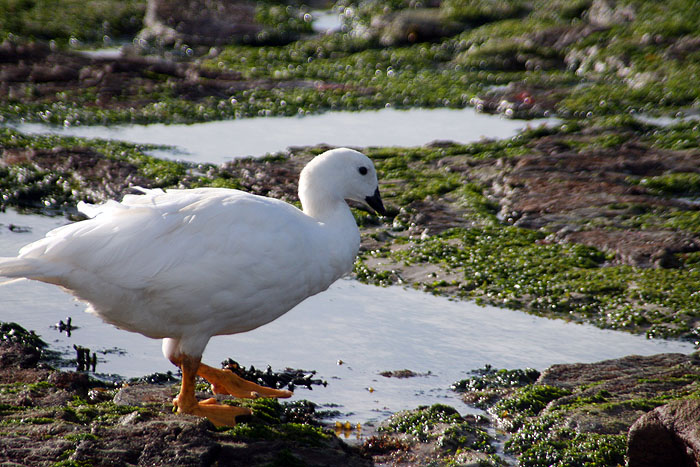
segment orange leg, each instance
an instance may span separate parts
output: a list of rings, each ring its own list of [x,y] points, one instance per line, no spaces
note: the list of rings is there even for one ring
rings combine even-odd
[[[199,403],[195,396],[195,380],[201,360],[183,355],[180,361],[176,363],[181,367],[182,373],[182,384],[180,392],[173,402],[177,409],[178,413],[183,413],[195,415],[207,418],[217,426],[232,426],[236,424],[235,417],[242,415],[250,415],[252,411],[246,408],[218,404],[215,399],[208,399]]]
[[[200,363],[197,374],[208,381],[212,384],[212,391],[216,394],[226,394],[241,398],[254,398],[261,397],[286,398],[292,395],[292,391],[276,389],[262,386],[246,380],[228,370],[222,370]]]

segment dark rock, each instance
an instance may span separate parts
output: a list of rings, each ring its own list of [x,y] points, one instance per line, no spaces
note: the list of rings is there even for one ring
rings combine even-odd
[[[680,400],[657,408],[638,419],[630,428],[628,440],[628,467],[663,467],[667,466],[690,467],[700,465],[700,431],[698,427],[700,420],[700,400]]]
[[[408,369],[402,369],[404,370],[384,371],[380,372],[379,375],[389,378],[400,378],[398,379],[409,378],[419,376],[425,376],[425,374],[420,374]]]
[[[86,373],[74,372],[66,372],[58,371],[53,373],[48,377],[48,382],[60,388],[81,393],[82,394],[87,394],[88,389],[93,383]]]
[[[466,27],[458,22],[446,19],[439,8],[423,8],[421,9],[409,9],[397,11],[374,17],[371,21],[369,34],[376,37],[382,45],[392,46],[436,40],[444,37],[448,37],[463,31]]]
[[[549,410],[568,405],[577,400],[594,400],[604,394],[605,401],[614,405],[598,409],[595,405],[591,406],[573,407],[567,410],[563,424],[569,428],[582,432],[605,434],[626,433],[630,426],[645,412],[644,406],[625,401],[647,400],[658,396],[663,393],[679,392],[691,384],[692,378],[687,375],[699,375],[700,359],[697,355],[671,354],[661,354],[650,356],[631,356],[587,364],[566,364],[554,365],[543,372],[536,384],[555,386],[574,391],[572,395],[559,398],[550,404]]]
[[[149,0],[144,22],[146,28],[138,35],[145,40],[156,40],[162,45],[186,44],[193,45],[221,45],[241,40],[247,37],[253,38],[263,31],[264,27],[256,21],[255,14],[256,2],[243,0],[222,2],[207,0],[190,0],[184,1],[162,0]]]
[[[669,375],[687,370],[700,371],[700,366],[696,370],[695,365],[700,365],[700,357],[696,355],[688,355],[673,353],[648,356],[642,356],[634,355],[621,358],[592,363],[560,364],[554,365],[542,372],[537,382],[539,384],[556,386],[571,389],[581,386],[589,386],[597,388],[599,383],[612,384],[609,388],[616,392],[624,391],[628,393],[631,391],[638,392],[639,388],[629,384],[633,379],[658,377],[660,374]]]
[[[626,264],[630,264],[640,267],[656,267],[669,268],[678,267],[679,264],[674,254],[700,251],[700,239],[692,235],[680,232],[659,230],[648,231],[591,229],[593,230],[574,232],[559,236],[564,241],[584,244],[615,253],[619,262]]]
[[[579,243],[614,253],[614,262],[642,267],[677,267],[679,263],[676,254],[700,251],[700,237],[692,232],[678,232],[664,229],[662,223],[641,229],[628,228],[630,219],[655,210],[685,210],[698,208],[689,207],[680,200],[656,195],[637,182],[647,177],[679,172],[696,172],[700,162],[700,154],[695,152],[657,150],[631,140],[612,148],[591,147],[584,150],[576,150],[558,137],[543,137],[536,141],[528,155],[503,161],[494,170],[472,171],[476,174],[483,173],[492,187],[492,194],[500,204],[500,214],[503,220],[520,227],[546,230],[554,233],[550,240]],[[589,135],[580,136],[584,145]],[[589,137],[602,137],[593,133]],[[484,162],[493,165],[497,162]]]
[[[524,86],[518,83],[512,83],[504,88],[499,88],[487,91],[472,99],[470,103],[480,112],[502,114],[510,118],[528,118],[538,116],[542,117],[549,116],[554,109],[557,102],[557,98],[552,90],[531,86]]]
[[[60,50],[51,50],[48,46],[38,43],[18,44],[7,40],[0,44],[0,100],[5,101],[9,99],[41,105],[48,108],[54,103],[66,104],[64,94],[82,93],[85,88],[93,88],[97,98],[92,102],[81,102],[80,106],[93,106],[118,109],[144,106],[159,99],[150,95],[166,89],[184,99],[195,101],[213,98],[227,99],[234,93],[253,88],[268,89],[279,87],[313,87],[315,83],[295,80],[285,81],[266,79],[242,80],[240,73],[203,68],[194,63],[175,62],[160,58],[123,54],[119,57],[93,57],[79,53]],[[27,92],[27,85],[31,83],[31,92]]]
[[[177,386],[170,385],[166,386],[149,384],[136,384],[122,387],[116,394],[113,400],[116,405],[137,406],[141,406],[155,403],[172,404],[172,401],[177,391],[172,390]]]
[[[33,347],[24,346],[18,343],[0,343],[0,368],[10,368],[14,367],[25,368],[30,368],[35,366],[39,361],[41,354],[40,350]]]
[[[149,0],[144,20],[145,28],[139,33],[138,37],[142,43],[154,44],[159,47],[168,47],[175,46],[208,47],[236,43],[254,43],[258,44],[271,43],[286,43],[300,38],[300,32],[283,24],[272,26],[260,22],[258,15],[259,2],[244,0],[219,1],[211,0],[189,0],[185,1],[163,0]],[[312,2],[318,4],[324,2]]]

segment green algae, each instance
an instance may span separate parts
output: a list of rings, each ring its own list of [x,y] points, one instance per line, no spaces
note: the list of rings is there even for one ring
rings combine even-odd
[[[70,168],[62,169],[54,166],[43,168],[29,160],[0,167],[0,206],[13,206],[50,213],[58,212],[76,206],[79,201],[97,202],[105,199],[94,196],[102,191],[91,184],[103,185],[103,173],[95,173],[91,175],[77,174]],[[145,151],[160,148],[152,145],[137,145],[110,140],[87,139],[54,135],[27,135],[8,128],[0,128],[0,148],[6,151],[20,151],[27,150],[47,154],[63,149],[69,151],[88,151],[88,156],[95,158],[95,163],[102,158],[132,166],[134,174],[147,179],[150,187],[167,187],[177,185],[186,175],[190,167],[182,163],[157,158],[147,155]]]
[[[99,437],[91,433],[70,433],[66,435],[65,434],[64,439],[74,442],[79,442],[87,440],[91,441],[95,441],[99,440]]]
[[[673,366],[650,357],[651,361],[640,365],[640,371],[655,376],[637,379],[631,374],[611,374],[591,383],[580,384],[565,388],[537,383],[512,390],[506,383],[495,398],[493,393],[494,389],[489,384],[481,385],[471,394],[479,396],[484,406],[497,419],[499,426],[511,434],[505,444],[505,452],[517,456],[520,464],[530,466],[552,465],[557,466],[605,466],[624,465],[625,460],[627,433],[631,424],[642,414],[672,401],[698,397],[698,376],[694,357]],[[578,381],[576,376],[568,377],[569,383]],[[487,374],[498,374],[497,370]]]
[[[395,415],[391,418],[386,426],[380,427],[379,431],[390,431],[409,434],[424,442],[432,436],[431,431],[437,425],[442,423],[453,424],[458,422],[462,419],[458,411],[452,407],[442,404],[435,404],[429,407],[425,406],[420,407],[413,411],[405,412]]]
[[[102,109],[87,105],[95,100],[89,88],[67,93],[60,102],[34,102],[30,99],[5,100],[0,106],[4,117],[61,123],[65,120],[85,123],[174,121],[180,122],[273,115],[294,115],[334,110],[423,107],[464,107],[493,86],[513,83],[526,87],[552,89],[557,98],[550,111],[577,118],[625,114],[636,111],[676,113],[679,108],[695,108],[700,97],[692,78],[700,72],[700,57],[690,45],[700,23],[689,0],[675,0],[662,8],[647,2],[628,2],[633,12],[630,21],[592,29],[584,33],[580,30],[592,1],[483,2],[455,0],[441,3],[440,10],[443,20],[464,22],[464,31],[435,41],[383,48],[373,36],[344,32],[304,38],[286,45],[245,46],[237,45],[225,46],[219,55],[203,60],[206,68],[240,72],[244,78],[270,80],[273,86],[253,86],[223,97],[205,97],[191,100],[174,94],[166,85],[143,90],[144,105]],[[73,30],[80,15],[69,15],[73,21],[60,21],[64,11],[70,12],[75,2],[60,2],[56,23],[69,29],[48,28],[39,35],[30,29],[46,14],[37,11],[40,2],[7,2],[3,18],[13,24],[7,29],[22,37],[103,37],[105,30],[88,33]],[[309,32],[308,12],[303,4],[286,5],[265,1],[258,6],[258,20],[296,33]],[[369,24],[374,16],[411,7],[408,2],[359,2],[356,6],[351,2],[347,11],[353,10],[348,28]],[[113,8],[86,8],[96,15],[92,21],[84,21],[86,29],[102,28],[125,21],[98,17],[109,13],[129,18],[127,23],[139,24],[139,2],[128,3],[123,14]],[[548,34],[558,38],[566,28],[583,35],[578,40],[560,43],[547,39]],[[118,26],[113,34],[128,32],[128,26]],[[544,111],[532,109],[531,117]],[[25,91],[32,96],[30,85]]]
[[[48,345],[33,331],[28,331],[18,324],[11,322],[0,322],[0,341],[17,344],[34,349],[41,350],[45,349]],[[40,387],[38,386],[33,386],[33,388]]]
[[[13,36],[57,41],[59,44],[76,46],[81,42],[89,42],[109,45],[113,39],[131,39],[142,27],[142,21],[146,7],[146,0],[111,1],[107,0],[50,0],[46,1],[22,0],[0,0],[0,39]]]
[[[490,454],[495,453],[495,449],[492,444],[493,439],[488,435],[486,431],[471,424],[465,422],[451,424],[440,436],[437,443],[438,447],[449,453],[457,453],[461,450],[471,450]]]
[[[546,416],[525,424],[518,432],[514,433],[510,440],[506,444],[506,451],[517,455],[520,465],[531,467],[541,466],[572,467],[584,465],[592,467],[625,465],[626,441],[626,435],[608,435],[592,433],[579,433],[572,429],[568,429],[558,425],[558,418],[554,416]]]
[[[269,30],[260,38],[268,42],[275,40],[283,40],[294,34],[309,34],[313,32],[309,7],[302,2],[285,2],[266,0],[267,1],[256,2],[255,20],[262,25],[268,26]]]
[[[655,192],[662,194],[691,196],[700,194],[700,173],[690,172],[678,172],[674,173],[640,179],[639,184]]]
[[[105,425],[111,425],[115,424],[124,416],[135,412],[141,415],[152,415],[156,412],[154,407],[140,407],[116,404],[112,401],[93,403],[75,395],[72,401],[57,409],[61,419],[73,423],[80,425],[88,425],[95,423]]]
[[[504,369],[495,369],[488,365],[482,369],[474,371],[477,375],[456,382],[452,385],[452,389],[459,392],[467,392],[482,391],[488,389],[495,389],[520,387],[534,383],[540,375],[539,371],[531,368],[510,370]]]
[[[656,337],[681,336],[693,338],[697,332],[692,324],[700,311],[700,303],[695,292],[700,286],[700,272],[696,268],[678,269],[642,269],[629,266],[602,266],[607,256],[595,248],[571,244],[556,244],[544,242],[547,234],[508,226],[496,226],[467,229],[452,229],[424,240],[412,239],[407,247],[395,251],[380,253],[399,264],[436,264],[446,271],[458,271],[462,278],[454,292],[438,284],[433,289],[439,292],[442,287],[447,293],[544,315],[584,319],[601,327],[641,331],[647,327],[647,334]],[[356,269],[358,277],[369,282],[386,282],[392,280],[392,275],[382,271],[375,273],[361,260],[368,255],[364,252]]]
[[[434,443],[443,465],[461,465],[464,459],[460,460],[463,455],[469,456],[480,465],[501,465],[502,461],[494,454],[493,438],[479,424],[480,420],[464,418],[460,416],[458,411],[450,406],[442,404],[435,404],[431,406],[421,406],[413,410],[396,413],[378,428],[383,438],[376,440],[381,444],[392,446],[399,449],[410,449],[409,446],[396,441],[386,441],[391,439],[398,440],[404,440],[406,435],[411,443]],[[394,438],[397,434],[402,438]]]
[[[296,401],[292,403],[281,403],[276,399],[261,398],[252,400],[236,400],[234,404],[251,408],[253,412],[253,417],[241,417],[235,427],[219,429],[221,432],[241,440],[283,440],[292,441],[301,445],[316,446],[321,446],[334,436],[330,430],[323,428],[317,423],[313,424],[316,411],[315,404],[305,401]]]
[[[534,384],[522,388],[518,390],[511,396],[497,403],[493,408],[493,412],[504,418],[516,413],[520,416],[536,416],[546,407],[549,402],[571,394],[569,390],[552,386]]]

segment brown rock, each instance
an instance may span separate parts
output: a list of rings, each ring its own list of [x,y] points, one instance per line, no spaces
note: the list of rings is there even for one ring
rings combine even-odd
[[[122,387],[116,394],[113,400],[115,404],[119,405],[138,406],[142,406],[155,403],[170,404],[177,391],[174,391],[172,385],[166,386],[147,384],[137,384]]]
[[[532,152],[524,156],[503,161],[495,175],[491,174],[492,193],[501,206],[500,215],[505,221],[520,227],[545,230],[554,233],[550,240],[585,244],[614,253],[614,262],[641,267],[678,267],[677,254],[700,251],[700,238],[693,232],[671,231],[660,222],[641,229],[628,227],[638,216],[658,210],[668,209],[682,211],[698,209],[681,200],[657,195],[635,182],[647,177],[683,172],[696,172],[700,159],[700,153],[692,151],[668,151],[651,148],[632,139],[614,147],[598,147],[592,145],[581,151],[557,136],[541,138],[533,144]],[[587,145],[591,139],[605,136],[595,133],[580,136],[582,145]]]
[[[595,0],[588,11],[588,18],[591,23],[595,25],[604,26],[608,27],[623,23],[632,22],[636,17],[636,13],[634,8],[631,4],[625,5],[620,5],[616,0]]]
[[[445,19],[439,8],[424,8],[420,9],[407,9],[389,13],[373,18],[371,24],[372,33],[376,35],[382,45],[389,46],[434,40],[454,35],[464,30],[465,26],[455,21]]]
[[[569,242],[579,243],[610,251],[615,253],[619,262],[626,264],[630,264],[640,267],[658,267],[669,268],[678,266],[674,254],[679,253],[686,253],[700,250],[700,239],[686,233],[662,230],[654,231],[620,230],[615,231],[599,229],[568,233],[562,236],[562,240]]]
[[[30,368],[36,366],[41,354],[40,350],[35,348],[22,345],[18,343],[3,343],[0,346],[0,368],[9,368],[13,367],[26,368]]]
[[[226,1],[202,0],[179,1],[175,0],[149,0],[144,22],[146,27],[138,36],[146,41],[155,40],[162,45],[187,44],[191,46],[199,45],[208,46],[222,45],[240,41],[251,42],[267,29],[256,20],[256,2],[247,0]]]
[[[667,466],[690,467],[700,465],[700,400],[684,400],[673,402],[657,408],[638,419],[629,430],[628,447],[629,467],[663,467]]]

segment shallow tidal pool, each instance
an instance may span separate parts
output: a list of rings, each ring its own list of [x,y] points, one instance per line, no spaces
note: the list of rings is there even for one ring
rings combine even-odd
[[[243,365],[277,369],[288,367],[317,371],[316,377],[328,382],[327,387],[297,388],[293,399],[306,399],[340,411],[339,419],[353,423],[379,422],[395,411],[438,402],[451,404],[463,412],[470,411],[449,388],[452,383],[489,364],[497,368],[518,368],[531,367],[541,370],[555,363],[591,362],[633,354],[648,355],[665,352],[692,353],[693,346],[686,342],[658,340],[561,321],[540,318],[514,311],[480,306],[468,301],[456,301],[398,287],[383,288],[365,285],[349,279],[340,279],[327,291],[310,298],[276,321],[249,333],[212,338],[203,359],[214,366],[230,357]],[[114,328],[94,316],[83,313],[84,305],[54,286],[31,281],[20,281],[0,287],[0,321],[13,321],[35,331],[55,349],[74,359],[73,345],[90,348],[98,354],[97,373],[134,377],[175,369],[161,354],[160,342]],[[9,210],[0,214],[0,256],[13,256],[21,246],[41,237],[50,229],[67,223],[66,219],[20,214]],[[403,379],[382,377],[379,372],[408,369],[421,375]],[[70,316],[77,327],[69,338],[53,326]]]
[[[523,128],[555,123],[557,119],[516,120],[480,113],[472,108],[459,109],[413,109],[407,110],[385,109],[377,111],[345,112],[331,112],[300,117],[264,117],[191,124],[172,124],[89,126],[60,127],[35,123],[7,124],[12,128],[28,134],[56,133],[60,135],[119,140],[138,144],[167,145],[173,148],[149,152],[155,156],[197,163],[205,162],[218,164],[237,158],[262,155],[286,150],[289,146],[308,146],[322,144],[357,147],[378,146],[419,146],[438,140],[468,143],[487,138],[498,139],[512,137]]]

